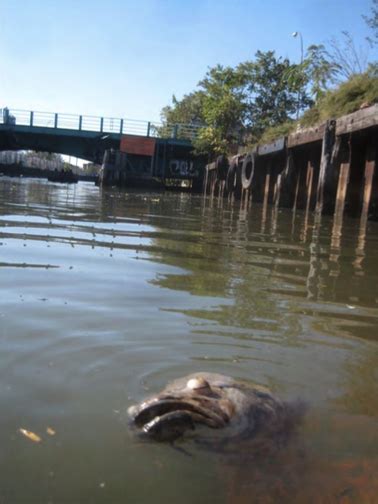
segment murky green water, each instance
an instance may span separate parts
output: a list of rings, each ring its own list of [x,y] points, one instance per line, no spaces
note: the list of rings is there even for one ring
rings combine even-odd
[[[82,183],[70,186],[2,177],[0,187],[0,503],[73,503],[178,502],[182,503],[319,502],[377,502],[378,481],[378,224],[345,219],[342,224],[325,217],[317,224],[311,215],[255,206],[247,214],[240,207],[185,194],[101,192],[93,185]],[[187,455],[164,444],[143,443],[132,436],[127,426],[126,407],[163,387],[170,379],[199,370],[218,372],[268,385],[284,399],[302,398],[309,406],[305,420],[292,444],[267,460],[255,460],[243,445],[231,456],[211,453],[186,444]],[[38,444],[19,433],[20,428],[28,429],[43,438]]]

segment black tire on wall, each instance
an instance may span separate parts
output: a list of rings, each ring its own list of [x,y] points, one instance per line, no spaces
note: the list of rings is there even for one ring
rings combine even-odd
[[[245,156],[245,157],[243,161],[241,173],[241,182],[243,189],[248,189],[251,187],[255,169],[255,155],[254,153],[250,153]]]

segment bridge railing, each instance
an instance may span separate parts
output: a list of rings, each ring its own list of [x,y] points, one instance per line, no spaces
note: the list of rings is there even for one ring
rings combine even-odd
[[[172,138],[194,140],[198,134],[200,127],[196,125],[184,124],[163,124],[163,123],[129,119],[100,117],[92,116],[32,111],[5,108],[0,110],[0,124],[19,125],[23,126],[66,129],[81,131],[91,131],[108,133],[137,135],[151,137]]]

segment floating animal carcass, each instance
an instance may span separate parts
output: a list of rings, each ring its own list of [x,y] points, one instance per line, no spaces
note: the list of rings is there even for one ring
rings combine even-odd
[[[173,381],[159,393],[128,409],[131,424],[138,434],[151,440],[172,442],[179,438],[189,438],[201,441],[214,448],[221,443],[223,447],[225,442],[235,442],[246,439],[269,440],[273,443],[287,435],[299,418],[299,409],[279,399],[268,388],[238,381],[228,376],[205,372],[199,372]]]

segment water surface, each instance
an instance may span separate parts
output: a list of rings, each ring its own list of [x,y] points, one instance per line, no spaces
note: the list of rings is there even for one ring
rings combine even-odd
[[[378,342],[378,224],[345,218],[342,222],[325,216],[318,222],[309,214],[254,205],[246,212],[240,205],[186,194],[101,191],[92,184],[60,185],[41,180],[0,178],[0,504],[33,503],[71,503],[178,502],[182,503],[317,502],[373,502],[378,492]],[[218,372],[269,386],[282,398],[305,400],[309,407],[305,420],[292,444],[268,459],[255,461],[243,446],[232,457],[212,453],[184,443],[187,455],[167,445],[141,442],[130,434],[125,410],[131,404],[160,389],[171,379],[200,370]],[[36,444],[18,432],[21,427],[38,434],[43,440]]]

